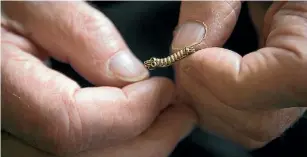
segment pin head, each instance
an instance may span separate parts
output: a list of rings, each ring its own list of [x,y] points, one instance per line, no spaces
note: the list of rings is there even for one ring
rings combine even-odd
[[[149,70],[151,70],[155,69],[157,65],[156,58],[153,57],[148,60],[144,62],[144,66]]]

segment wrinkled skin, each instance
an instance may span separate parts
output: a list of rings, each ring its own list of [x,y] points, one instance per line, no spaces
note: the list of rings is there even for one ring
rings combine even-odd
[[[183,103],[192,106],[197,113],[200,122],[199,124],[203,129],[231,140],[248,148],[258,148],[263,146],[280,135],[296,121],[303,113],[307,104],[307,8],[307,2],[275,2],[270,6],[266,8],[267,4],[262,5],[263,2],[253,2],[249,3],[251,16],[257,27],[261,43],[259,49],[244,56],[240,56],[235,52],[217,47],[222,46],[230,35],[236,22],[240,9],[241,2],[182,2],[179,23],[182,24],[189,19],[194,19],[202,21],[207,25],[206,37],[202,42],[203,50],[198,51],[175,66],[176,73],[177,99]],[[180,40],[180,42],[176,41],[176,31],[173,43],[174,47],[178,48],[184,44],[193,43],[192,38]]]
[[[2,8],[1,29],[1,69],[2,149],[1,155],[9,157],[21,156],[28,157],[40,157],[61,156],[80,157],[149,156],[168,156],[177,143],[190,132],[196,122],[195,113],[185,106],[175,105],[170,105],[173,97],[174,85],[169,79],[158,77],[148,79],[148,72],[139,60],[135,58],[112,23],[101,13],[84,2],[6,2],[1,3]],[[59,61],[69,64],[83,77],[93,83],[96,87],[82,88],[73,80],[49,67],[46,61],[51,56]]]
[[[301,116],[306,106],[306,24],[306,2],[275,2],[264,16],[265,21],[260,34],[263,43],[257,51],[242,57],[231,51],[219,48],[210,48],[199,51],[176,65],[177,104],[170,106],[174,85],[164,78],[148,78],[148,71],[141,68],[137,58],[125,65],[134,65],[138,72],[130,73],[121,73],[118,66],[108,66],[112,57],[124,51],[130,53],[128,48],[110,21],[91,7],[82,2],[67,2],[63,3],[49,2],[2,2],[2,10],[7,16],[1,19],[2,27],[1,73],[2,89],[1,95],[2,115],[2,127],[8,134],[2,132],[2,155],[8,156],[50,157],[67,155],[73,157],[155,156],[166,157],[180,140],[190,132],[196,121],[195,114],[196,112],[201,128],[230,139],[249,148],[260,147],[277,137]],[[240,2],[182,2],[179,24],[191,18],[207,23],[208,29],[203,47],[220,47],[230,35],[235,24],[240,7]],[[70,64],[78,73],[98,87],[90,88],[81,88],[72,80],[43,64],[48,57]],[[192,106],[194,112],[182,104]],[[39,86],[39,90],[32,89]]]

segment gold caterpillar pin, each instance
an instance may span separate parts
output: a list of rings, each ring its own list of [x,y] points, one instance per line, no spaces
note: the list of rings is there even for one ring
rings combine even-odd
[[[166,67],[170,66],[176,62],[186,57],[195,52],[196,52],[196,49],[191,47],[185,47],[185,48],[178,51],[172,54],[167,57],[163,58],[158,58],[152,57],[148,60],[144,62],[144,66],[149,70],[154,70],[156,68],[162,67]]]
[[[178,51],[177,51],[170,55],[164,58],[160,58],[152,57],[144,62],[144,66],[149,70],[154,70],[155,68],[159,68],[166,67],[170,66],[176,62],[183,59],[188,56],[192,54],[201,49],[201,44],[205,37],[206,36],[207,28],[206,24],[200,21],[196,20],[188,20],[188,21],[196,23],[202,25],[204,29],[204,33],[202,37],[198,42],[193,44]]]

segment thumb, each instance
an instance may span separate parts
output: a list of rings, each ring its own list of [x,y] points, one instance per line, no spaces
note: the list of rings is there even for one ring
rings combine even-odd
[[[240,10],[241,6],[241,2],[237,1],[183,1],[181,5],[179,20],[179,24],[177,28],[174,32],[175,36],[172,43],[172,49],[174,50],[179,49],[196,44],[200,43],[200,48],[204,48],[218,46],[222,46],[230,35],[236,23]],[[175,65],[177,74],[176,83],[181,85],[181,81],[185,79],[185,74],[187,69],[190,69],[190,73],[197,75],[200,73],[195,73],[191,72],[191,66],[204,65],[208,66],[208,68],[203,69],[207,74],[207,70],[215,71],[218,66],[215,64],[221,65],[217,62],[219,57],[218,57],[220,53],[213,52],[209,54],[203,50],[197,52]],[[208,58],[205,59],[199,56],[205,56]],[[202,23],[196,22],[198,21]],[[210,50],[207,51],[211,52]]]
[[[306,28],[307,20],[307,2],[274,2],[266,14],[265,21],[263,29],[265,42],[263,47],[242,57],[238,54],[229,50],[218,48],[210,48],[199,51],[187,59],[182,61],[179,68],[187,74],[185,76],[196,78],[200,76],[202,82],[206,82],[206,86],[218,97],[223,97],[222,101],[234,106],[240,106],[246,108],[251,106],[263,109],[271,108],[298,107],[306,107],[307,102],[306,95],[307,87],[306,83],[307,75],[307,59],[306,55],[307,49],[307,26]]]
[[[241,2],[234,1],[230,2],[224,1],[219,2],[215,1],[182,1],[181,4],[180,14],[179,21],[179,25],[175,31],[175,36],[173,40],[172,47],[174,49],[181,49],[188,46],[201,42],[202,48],[216,46],[220,46],[224,44],[229,37],[234,27],[238,17],[241,6]]]
[[[4,12],[8,18],[18,24],[23,28],[24,32],[19,32],[29,38],[37,44],[47,50],[51,56],[63,62],[71,64],[74,69],[88,80],[97,85],[104,85],[121,86],[130,82],[140,81],[148,76],[148,71],[144,68],[142,64],[132,53],[111,21],[97,10],[93,8],[85,2],[3,2],[3,8]]]

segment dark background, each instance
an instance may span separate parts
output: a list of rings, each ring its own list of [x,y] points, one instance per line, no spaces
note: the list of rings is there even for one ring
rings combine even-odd
[[[131,1],[121,2],[96,2],[88,2],[101,11],[112,20],[133,52],[142,60],[145,60],[152,56],[160,57],[168,55],[172,37],[172,33],[177,23],[179,12],[180,2],[171,1],[167,2],[158,1],[152,2],[148,1],[144,2],[139,1],[135,2]],[[189,156],[198,157],[293,157],[307,157],[307,151],[303,150],[307,147],[307,119],[301,119],[292,127],[279,138],[273,141],[263,148],[252,151],[247,151],[240,147],[235,145],[228,141],[201,131],[197,129],[188,137],[179,144],[170,157],[185,157]],[[237,24],[232,35],[224,47],[235,51],[243,55],[257,49],[257,38],[256,33],[249,17],[246,3],[243,3],[241,13]],[[53,68],[58,70],[78,81],[80,85],[84,87],[92,85],[82,78],[67,65],[52,60],[52,64]],[[152,75],[159,76],[165,76],[173,79],[173,70],[169,68],[152,71]]]

